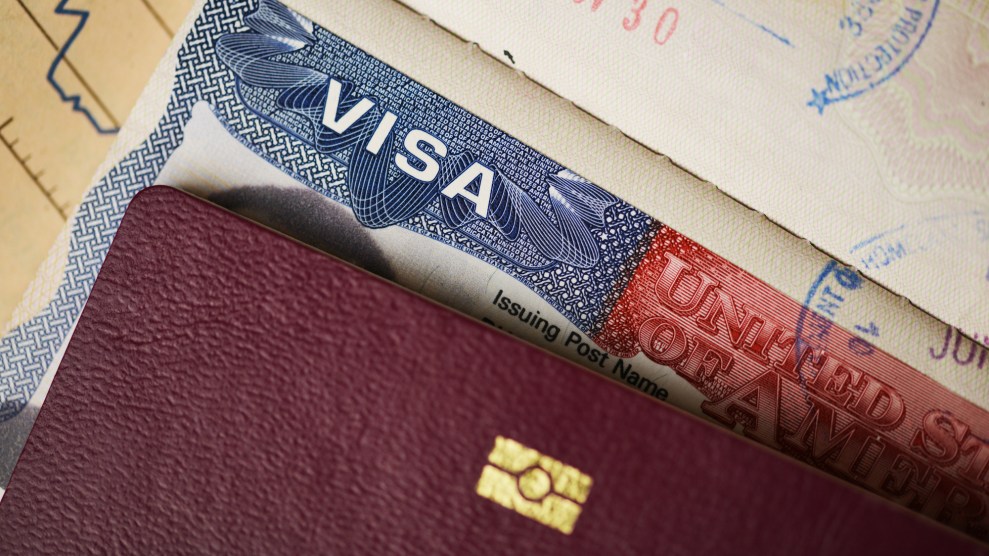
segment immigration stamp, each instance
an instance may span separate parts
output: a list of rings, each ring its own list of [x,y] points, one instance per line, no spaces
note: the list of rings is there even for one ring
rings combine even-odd
[[[879,337],[880,333],[879,328],[874,321],[854,325],[855,334],[839,334],[840,338],[831,338],[837,316],[843,307],[854,297],[854,293],[862,286],[863,279],[854,269],[840,265],[832,259],[823,268],[810,287],[802,305],[795,327],[796,343],[799,349],[809,348],[820,350],[835,349],[834,341],[845,341],[849,352],[861,357],[873,355],[875,347],[863,337]],[[803,386],[810,377],[801,374],[799,378]]]
[[[989,244],[989,213],[981,209],[975,209],[962,212],[951,213],[929,217],[882,231],[854,245],[849,252],[857,261],[859,267],[866,271],[877,272],[912,256],[930,251],[947,249],[953,252],[960,246],[968,247],[974,251],[983,245]],[[964,256],[971,256],[970,252]]]
[[[857,97],[881,85],[901,71],[924,41],[930,29],[938,10],[940,0],[853,0],[847,3],[837,25],[841,38],[840,53],[835,64],[824,71],[823,86],[811,88],[812,97],[806,104],[822,114],[828,105]]]

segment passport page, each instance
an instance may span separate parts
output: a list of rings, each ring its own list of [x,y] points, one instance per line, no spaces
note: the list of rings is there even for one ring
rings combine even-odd
[[[976,339],[989,344],[989,129],[989,3],[984,0],[829,1],[814,2],[731,0],[556,0],[543,2],[481,0],[470,5],[448,0],[403,0],[406,4],[640,142],[662,154],[840,260]],[[625,197],[652,184],[606,183],[603,187]],[[642,204],[645,211],[659,215],[661,206]]]

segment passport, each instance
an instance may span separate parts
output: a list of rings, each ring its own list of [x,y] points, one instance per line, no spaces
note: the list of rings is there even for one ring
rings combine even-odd
[[[948,529],[635,392],[211,204],[166,186],[141,191],[130,203],[0,506],[1,541],[10,552],[243,553],[639,553],[684,554],[707,553],[979,553],[985,549]]]

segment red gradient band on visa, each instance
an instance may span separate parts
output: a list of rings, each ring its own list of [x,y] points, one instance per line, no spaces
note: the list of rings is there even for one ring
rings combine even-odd
[[[681,234],[665,226],[661,228],[595,341],[614,354],[629,358],[640,352],[686,379],[709,399],[700,406],[703,414],[758,441],[939,520],[984,538],[987,532],[987,470],[989,466],[989,447],[982,438],[989,427],[989,413],[878,348],[866,356],[848,349],[853,335],[837,326],[832,326],[823,350],[797,341],[797,328],[803,306]]]

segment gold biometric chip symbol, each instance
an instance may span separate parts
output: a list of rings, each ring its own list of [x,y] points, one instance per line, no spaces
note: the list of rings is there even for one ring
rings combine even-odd
[[[574,468],[511,439],[498,436],[476,487],[477,494],[515,512],[569,535],[573,530],[592,485],[591,477]]]

